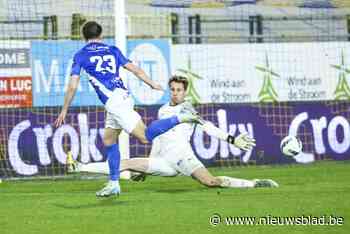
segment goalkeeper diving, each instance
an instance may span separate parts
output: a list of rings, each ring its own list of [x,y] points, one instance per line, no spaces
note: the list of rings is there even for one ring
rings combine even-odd
[[[199,118],[198,123],[182,123],[169,130],[169,131],[155,138],[152,143],[152,147],[149,158],[134,158],[121,160],[120,171],[129,171],[142,173],[133,178],[137,180],[144,180],[146,174],[171,177],[181,174],[186,176],[190,176],[202,184],[209,187],[253,188],[254,187],[278,187],[277,183],[270,179],[258,179],[250,180],[225,176],[213,176],[198,159],[195,155],[190,144],[190,140],[196,124],[203,129],[206,133],[219,139],[224,140],[242,150],[247,151],[251,150],[255,145],[255,140],[246,133],[242,133],[235,137],[218,128],[212,123]],[[171,98],[170,102],[160,107],[158,114],[159,119],[169,118],[180,113],[184,108],[197,114],[191,104],[185,101],[186,91],[188,86],[188,82],[186,78],[179,76],[173,76],[168,83],[170,90]],[[107,163],[103,162],[84,164],[74,162],[71,158],[67,162],[73,166],[75,172],[87,172],[109,174],[109,169]]]

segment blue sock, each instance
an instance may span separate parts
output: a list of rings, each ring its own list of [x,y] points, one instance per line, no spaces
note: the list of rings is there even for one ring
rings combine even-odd
[[[106,146],[107,157],[110,173],[110,180],[115,181],[119,180],[120,170],[119,172],[120,162],[120,153],[118,144],[112,144],[114,145]]]
[[[148,141],[150,142],[156,137],[166,132],[167,131],[180,123],[177,117],[178,116],[174,116],[169,118],[157,120],[152,122],[146,129],[145,131],[145,135]]]

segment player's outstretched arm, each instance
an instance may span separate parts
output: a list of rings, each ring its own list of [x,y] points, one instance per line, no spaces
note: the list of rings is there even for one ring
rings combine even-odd
[[[68,109],[75,94],[78,86],[79,84],[80,76],[76,75],[72,75],[68,85],[67,91],[66,91],[64,99],[64,104],[62,108],[61,112],[56,120],[54,124],[56,128],[60,126],[64,123],[66,115],[68,111]]]
[[[217,138],[228,142],[229,143],[234,145],[242,150],[243,150],[247,151],[252,149],[255,145],[255,139],[249,136],[248,133],[242,133],[236,137],[230,135],[224,131],[219,128],[216,127],[212,122],[208,121],[202,121],[201,125],[204,131],[208,134]]]
[[[140,79],[148,85],[153,89],[163,91],[163,88],[157,83],[150,79],[144,71],[139,67],[130,62],[124,65],[124,68],[131,72]]]

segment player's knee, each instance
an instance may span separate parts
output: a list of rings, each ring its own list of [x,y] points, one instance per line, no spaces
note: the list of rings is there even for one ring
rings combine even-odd
[[[146,138],[146,137],[138,139],[142,142],[140,143],[146,144],[150,143],[149,142]]]
[[[136,128],[130,133],[134,136],[142,143],[145,144],[149,143],[149,142],[145,134],[145,131],[139,128]]]
[[[109,145],[115,144],[117,142],[115,137],[114,137],[110,135],[106,135],[103,137],[103,141],[104,145],[108,146]]]
[[[145,135],[139,135],[138,137],[137,135],[138,140],[142,143],[144,144],[148,144],[149,142],[146,137]]]
[[[137,124],[135,128],[132,130],[131,134],[137,138],[141,143],[145,144],[150,143],[147,138],[145,132],[146,128],[142,120],[140,120]]]

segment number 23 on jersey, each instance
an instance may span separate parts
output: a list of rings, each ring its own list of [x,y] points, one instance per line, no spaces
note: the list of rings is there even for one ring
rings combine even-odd
[[[115,74],[116,72],[116,61],[114,56],[112,55],[105,55],[103,56],[94,56],[90,57],[90,62],[95,63],[97,62],[96,67],[96,71],[99,72],[109,72]],[[103,65],[103,61],[107,63],[105,67],[101,66]]]

